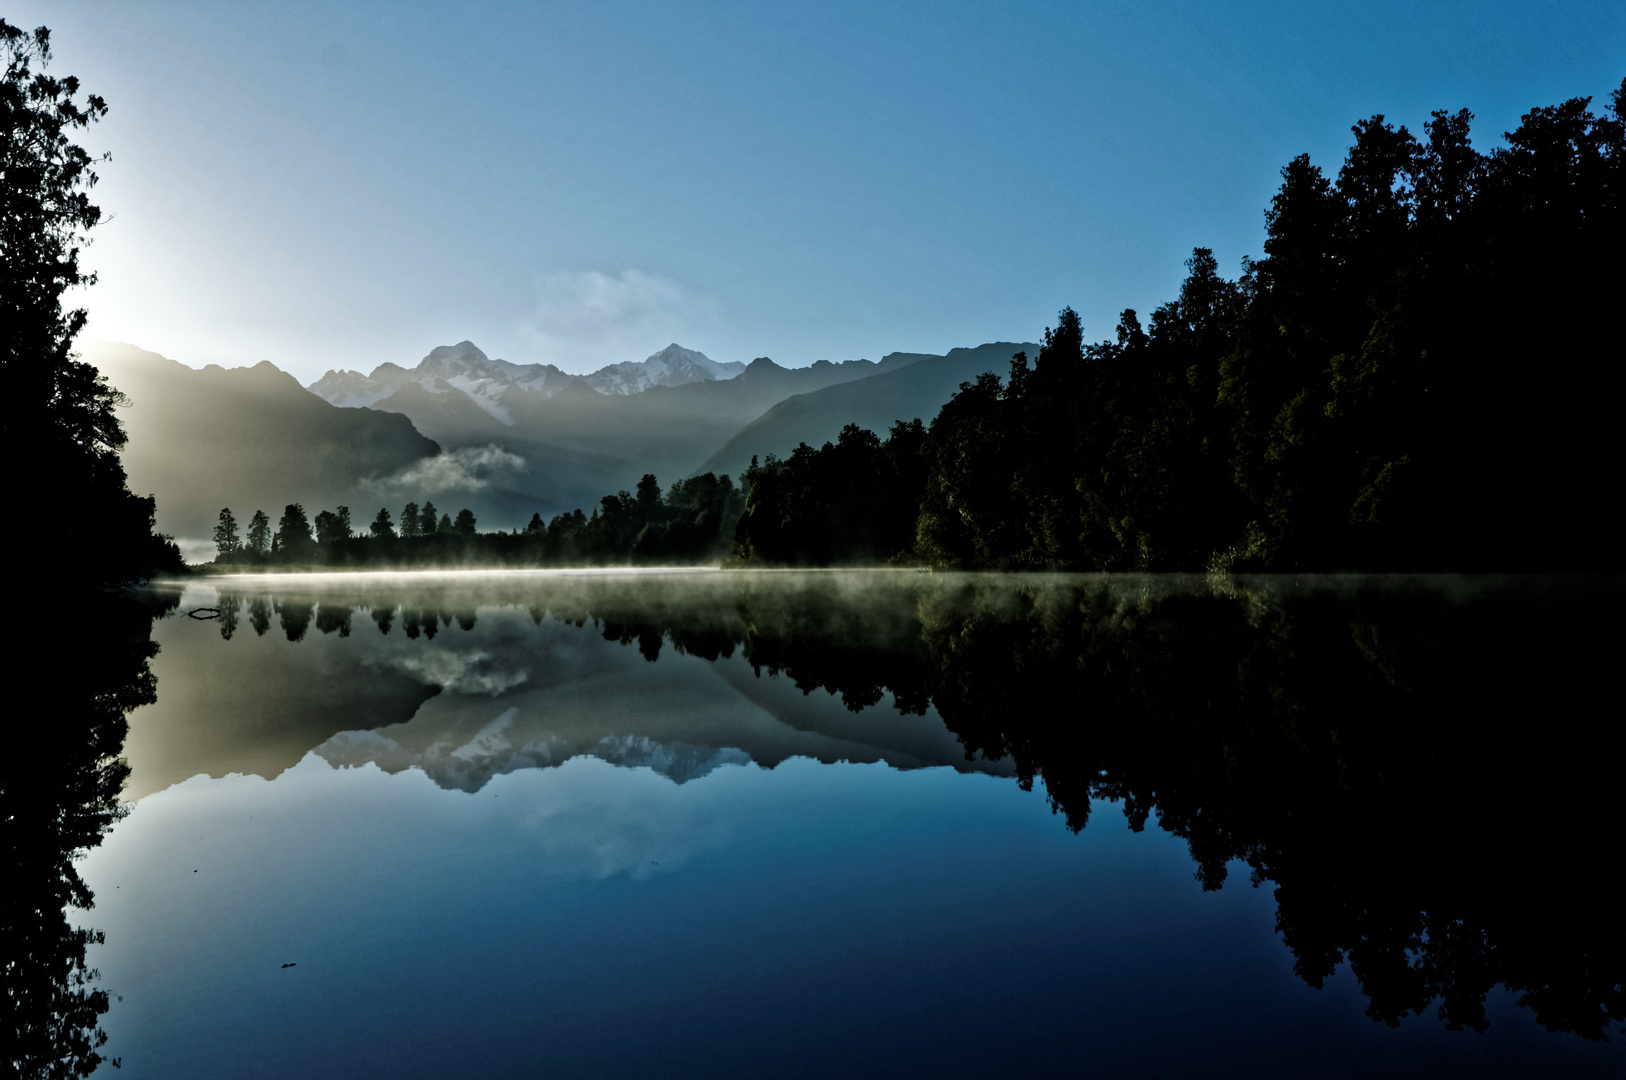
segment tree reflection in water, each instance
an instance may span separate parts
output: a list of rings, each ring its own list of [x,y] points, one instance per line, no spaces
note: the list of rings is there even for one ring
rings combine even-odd
[[[1305,982],[1318,988],[1346,958],[1369,1000],[1368,1015],[1392,1024],[1433,1004],[1448,1027],[1484,1030],[1486,992],[1506,985],[1545,1027],[1599,1039],[1626,1017],[1626,942],[1612,879],[1620,810],[1615,791],[1622,739],[1619,723],[1597,723],[1616,649],[1620,590],[1581,581],[1479,588],[1465,597],[1420,584],[1315,588],[1268,578],[1205,591],[965,584],[922,605],[933,702],[968,749],[1013,757],[1024,784],[1042,776],[1052,805],[1075,831],[1086,826],[1092,798],[1121,800],[1136,830],[1151,819],[1188,842],[1204,889],[1220,888],[1232,859],[1248,865],[1253,885],[1274,884],[1278,927]]]
[[[881,703],[917,715],[933,705],[968,753],[1012,761],[1025,788],[1040,779],[1052,807],[1075,832],[1086,827],[1094,799],[1120,801],[1134,830],[1152,821],[1188,843],[1202,888],[1222,888],[1235,861],[1248,867],[1252,885],[1274,887],[1278,928],[1305,982],[1318,987],[1346,960],[1368,999],[1368,1015],[1390,1024],[1433,1009],[1448,1027],[1485,1029],[1487,992],[1504,985],[1549,1029],[1600,1039],[1626,1020],[1626,940],[1611,883],[1620,809],[1614,790],[1624,735],[1597,703],[1609,702],[1623,586],[1619,580],[1093,577],[740,573],[692,578],[496,578],[443,584],[322,585],[317,595],[275,597],[288,637],[351,632],[353,610],[388,635],[398,619],[408,638],[475,626],[477,605],[507,605],[596,631],[657,661],[664,648],[711,660],[740,654],[753,668],[838,695],[854,713]],[[270,627],[265,597],[223,597],[222,610],[246,609],[257,634]]]
[[[100,1050],[107,1040],[99,1022],[110,1006],[108,992],[97,985],[97,972],[87,966],[87,947],[102,940],[100,932],[73,925],[68,908],[89,911],[95,900],[75,868],[76,858],[97,845],[122,812],[118,798],[129,769],[121,757],[130,709],[154,700],[154,683],[147,662],[157,649],[150,641],[151,619],[174,607],[179,594],[147,593],[139,597],[98,592],[80,596],[56,595],[38,606],[46,626],[31,625],[28,638],[13,645],[16,670],[35,674],[54,670],[63,676],[39,708],[45,717],[28,725],[32,749],[0,755],[0,819],[8,878],[0,896],[0,953],[4,968],[8,1076],[87,1077],[103,1060]]]
[[[1434,1008],[1447,1026],[1484,1029],[1486,993],[1507,986],[1546,1028],[1600,1039],[1626,1019],[1626,941],[1611,880],[1621,812],[1615,790],[1623,737],[1610,703],[1621,582],[1373,580],[729,575],[701,584],[587,579],[526,594],[510,581],[435,593],[378,586],[365,595],[223,596],[219,631],[229,640],[243,611],[256,635],[269,632],[275,612],[287,639],[351,632],[355,610],[386,634],[398,617],[408,636],[474,627],[479,603],[509,604],[597,631],[656,660],[665,648],[712,660],[740,653],[755,669],[838,695],[855,713],[883,702],[910,714],[934,707],[968,752],[1012,760],[1024,787],[1038,780],[1069,829],[1084,829],[1095,798],[1122,802],[1133,829],[1152,821],[1188,842],[1203,889],[1221,888],[1233,861],[1247,865],[1254,886],[1274,886],[1278,928],[1304,981],[1318,987],[1346,960],[1369,1000],[1368,1014],[1387,1023]],[[173,593],[42,604],[56,622],[22,645],[21,671],[65,670],[30,754],[7,754],[0,770],[8,876],[2,919],[11,1070],[24,1075],[86,1076],[102,1060],[100,1020],[110,1002],[85,960],[99,933],[74,926],[67,911],[94,903],[73,864],[118,819],[127,711],[153,699],[151,618],[176,604]]]

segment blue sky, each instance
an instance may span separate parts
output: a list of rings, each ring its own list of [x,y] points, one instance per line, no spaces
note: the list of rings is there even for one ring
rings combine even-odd
[[[1211,246],[1228,273],[1261,245],[1263,213],[1285,161],[1302,151],[1335,170],[1354,120],[1379,112],[1416,130],[1434,108],[1473,109],[1477,146],[1493,146],[1527,108],[1589,94],[1599,109],[1626,72],[1626,6],[1618,3],[1156,3],[484,4],[120,3],[8,3],[7,22],[53,28],[56,74],[76,74],[112,108],[83,144],[113,153],[96,193],[110,220],[93,233],[90,336],[132,342],[192,364],[273,362],[308,382],[328,369],[414,362],[435,345],[471,338],[491,355],[585,371],[679,342],[725,362],[767,355],[786,365],[1036,338],[1064,304],[1079,309],[1091,337],[1108,337],[1121,307],[1148,310],[1173,294],[1192,246]]]

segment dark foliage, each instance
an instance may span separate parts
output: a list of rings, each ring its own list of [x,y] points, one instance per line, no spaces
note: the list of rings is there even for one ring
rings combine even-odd
[[[1005,380],[991,373],[964,385],[933,422],[924,445],[924,486],[871,500],[876,521],[919,498],[916,554],[933,567],[1116,570],[1274,569],[1551,570],[1606,568],[1614,557],[1610,483],[1624,464],[1614,418],[1623,387],[1616,323],[1626,272],[1618,255],[1626,238],[1626,132],[1621,119],[1626,83],[1604,116],[1591,114],[1587,98],[1529,112],[1501,149],[1482,155],[1470,145],[1468,112],[1434,114],[1420,139],[1377,116],[1356,124],[1346,162],[1332,179],[1302,155],[1282,169],[1282,185],[1266,213],[1265,255],[1233,282],[1221,277],[1211,251],[1196,248],[1178,297],[1155,310],[1146,326],[1125,310],[1113,340],[1088,345],[1075,312],[1064,309],[1036,359],[1018,353]],[[815,565],[852,560],[841,539],[863,528],[853,507],[876,471],[868,456],[806,450],[760,475],[763,502],[781,508],[763,524],[748,507],[739,538],[743,549],[775,552],[771,560]]]
[[[1620,827],[1613,772],[1622,750],[1620,731],[1590,722],[1611,667],[1619,584],[1583,580],[1480,589],[1465,599],[1426,587],[1337,589],[1269,579],[1239,584],[1229,595],[1168,586],[969,583],[941,591],[922,607],[933,704],[970,751],[1012,758],[1025,785],[1041,776],[1052,805],[1075,831],[1086,826],[1093,798],[1119,800],[1136,830],[1152,819],[1188,842],[1203,888],[1220,888],[1232,861],[1243,861],[1255,886],[1275,883],[1279,929],[1305,982],[1318,987],[1346,960],[1369,998],[1368,1015],[1390,1024],[1432,1006],[1449,1026],[1485,1029],[1485,995],[1498,984],[1512,989],[1545,1027],[1597,1039],[1626,1021],[1626,937],[1614,912],[1613,866],[1597,856]]]
[[[848,424],[836,440],[816,451],[803,442],[783,462],[770,454],[760,466],[755,459],[743,479],[747,494],[744,511],[734,531],[734,551],[739,563],[750,565],[820,566],[882,563],[911,550],[925,472],[921,451],[925,438],[924,426],[917,420],[895,423],[884,444],[874,433]]]
[[[100,210],[89,201],[96,161],[70,137],[106,114],[106,103],[93,94],[80,101],[77,78],[54,78],[38,71],[50,61],[49,34],[43,27],[30,34],[0,20],[0,49],[6,68],[0,83],[0,386],[5,387],[6,407],[0,415],[0,454],[9,462],[29,462],[14,475],[22,503],[53,528],[52,544],[39,556],[107,581],[181,566],[177,548],[152,532],[154,502],[129,493],[118,454],[126,438],[114,411],[121,398],[91,366],[76,359],[71,348],[86,319],[84,309],[63,310],[62,297],[68,289],[95,281],[78,263],[85,232],[100,220]]]
[[[105,1060],[101,1051],[107,1040],[99,1021],[112,1004],[87,960],[87,948],[102,941],[101,932],[79,926],[74,911],[92,910],[95,900],[74,864],[123,814],[118,797],[129,770],[122,756],[129,710],[154,701],[155,684],[147,662],[157,648],[149,641],[152,618],[173,607],[178,596],[134,598],[117,594],[93,592],[52,597],[53,603],[35,609],[37,618],[46,620],[16,646],[19,671],[67,670],[52,693],[49,722],[32,723],[29,750],[0,756],[0,842],[7,877],[0,895],[0,961],[3,965],[5,1066],[7,1076],[56,1078],[87,1077]],[[60,650],[63,641],[75,642],[69,661]]]
[[[316,514],[314,539],[306,512],[299,503],[287,506],[273,535],[266,514],[255,511],[243,543],[235,542],[236,516],[224,508],[216,532],[217,566],[307,566],[478,567],[668,565],[714,564],[724,558],[745,498],[729,477],[709,474],[675,482],[663,495],[655,476],[645,474],[635,495],[624,491],[603,498],[590,518],[579,509],[545,524],[537,513],[523,531],[479,533],[475,515],[465,507],[454,516],[439,513],[431,502],[405,504],[397,531],[388,508],[380,508],[364,535],[353,535],[348,506]]]

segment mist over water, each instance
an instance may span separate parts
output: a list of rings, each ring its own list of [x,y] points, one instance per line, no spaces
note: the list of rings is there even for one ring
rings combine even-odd
[[[81,864],[101,933],[88,958],[109,993],[108,1048],[132,1075],[201,1076],[255,1066],[278,1074],[515,1072],[543,1060],[560,1075],[649,1075],[677,1062],[700,1075],[1110,1070],[1162,1074],[1619,1075],[1626,951],[1610,876],[1618,734],[1592,724],[1616,637],[1622,581],[1598,578],[1035,576],[621,570],[411,574],[248,575],[155,589],[155,700],[129,713],[127,816]]]

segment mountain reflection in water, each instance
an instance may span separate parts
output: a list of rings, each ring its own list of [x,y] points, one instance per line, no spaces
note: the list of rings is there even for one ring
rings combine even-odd
[[[1612,874],[1620,811],[1616,789],[1622,734],[1611,692],[1623,587],[1618,579],[999,577],[880,572],[841,574],[535,574],[217,579],[218,597],[193,585],[182,608],[207,601],[220,618],[163,636],[158,703],[134,714],[127,798],[163,789],[197,773],[279,775],[312,751],[332,765],[421,770],[443,788],[478,792],[495,776],[586,756],[691,782],[728,763],[771,767],[792,757],[988,772],[1043,791],[1066,829],[1086,830],[1096,800],[1118,802],[1134,831],[1152,822],[1188,844],[1201,890],[1221,889],[1234,862],[1274,893],[1277,929],[1303,982],[1319,987],[1346,961],[1377,1021],[1433,1012],[1447,1028],[1486,1029],[1486,995],[1503,986],[1548,1030],[1592,1041],[1619,1034],[1626,1013],[1626,946]],[[96,829],[64,833],[57,868],[29,874],[61,882],[65,853],[95,844]],[[6,801],[64,799],[21,782],[8,767]],[[647,663],[679,655],[708,664]],[[606,653],[597,637],[631,648]]]

